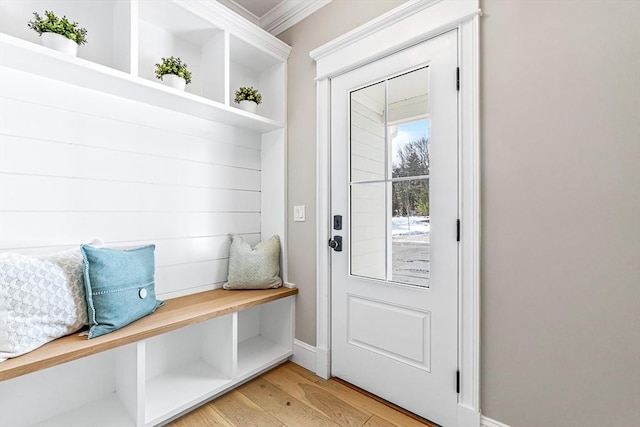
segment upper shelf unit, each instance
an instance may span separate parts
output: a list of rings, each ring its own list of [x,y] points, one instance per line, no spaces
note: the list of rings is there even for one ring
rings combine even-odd
[[[0,43],[0,65],[109,93],[208,119],[263,132],[283,128],[286,117],[285,104],[286,61],[291,47],[212,0],[105,0],[98,2],[82,2],[74,0],[2,0],[0,4]],[[88,43],[80,46],[77,59],[41,46],[38,35],[26,26],[34,11],[43,14],[45,10],[52,10],[59,16],[66,16],[88,30]],[[193,76],[184,93],[166,86],[154,76],[155,64],[168,56],[180,57],[187,65]],[[240,110],[233,101],[235,90],[241,86],[254,86],[264,95],[256,115]]]

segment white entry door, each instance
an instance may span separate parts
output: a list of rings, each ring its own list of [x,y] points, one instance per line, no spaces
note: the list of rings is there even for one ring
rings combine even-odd
[[[457,422],[457,383],[458,207],[457,32],[452,31],[332,79],[331,84],[331,202],[333,237],[329,244],[333,247],[331,280],[332,330],[331,374],[443,426],[455,426]]]

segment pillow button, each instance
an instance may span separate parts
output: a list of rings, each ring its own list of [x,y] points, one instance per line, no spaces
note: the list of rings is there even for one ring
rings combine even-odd
[[[139,296],[142,300],[143,299],[147,296],[147,290],[143,288],[139,290]]]

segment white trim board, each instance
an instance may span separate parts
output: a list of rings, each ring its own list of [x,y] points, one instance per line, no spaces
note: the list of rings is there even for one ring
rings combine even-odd
[[[481,422],[480,426],[483,427],[510,427],[510,426],[501,422],[497,421],[485,416],[481,416]]]
[[[316,79],[338,76],[378,58],[386,56],[455,28],[483,14],[478,7],[478,0],[411,0],[365,24],[311,51],[310,55],[316,62]],[[397,31],[402,31],[402,35],[397,35]]]
[[[316,360],[316,348],[304,342],[294,339],[294,343],[293,354],[291,361],[312,372],[315,372]]]
[[[479,17],[481,13],[478,0],[418,0],[405,3],[376,19],[312,51],[309,55],[316,61],[317,99],[316,189],[317,217],[317,340],[315,373],[324,378],[330,377],[330,342],[330,253],[326,243],[331,236],[330,219],[330,114],[329,103],[331,78],[453,29],[458,31],[458,63],[460,67],[459,118],[459,166],[461,173],[459,185],[460,197],[461,241],[459,247],[459,323],[458,364],[461,374],[458,427],[480,427],[480,351],[480,209],[479,56]]]
[[[291,357],[291,361],[325,379],[329,379],[328,365],[324,362],[328,361],[328,357],[327,352],[312,346],[304,342],[294,339],[294,343],[293,356]],[[322,373],[322,368],[324,367],[326,374],[325,376],[318,374],[319,370],[319,366]]]

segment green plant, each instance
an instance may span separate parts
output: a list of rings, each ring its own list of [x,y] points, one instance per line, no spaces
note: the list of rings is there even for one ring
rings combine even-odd
[[[241,87],[235,92],[235,96],[234,103],[240,103],[240,101],[250,101],[254,102],[258,105],[262,103],[262,96],[257,90],[252,87]]]
[[[62,35],[75,42],[79,45],[83,44],[87,42],[86,35],[88,31],[84,28],[78,28],[79,23],[69,21],[64,15],[61,19],[56,16],[54,12],[49,11],[45,11],[45,18],[41,17],[37,12],[33,12],[34,19],[28,22],[28,27],[34,30],[40,35],[45,32],[49,32]]]
[[[180,58],[176,58],[172,56],[168,58],[161,58],[162,62],[158,64],[155,64],[156,68],[155,73],[157,78],[162,80],[162,76],[169,74],[173,74],[185,79],[185,80],[188,85],[191,81],[192,75],[190,71],[188,71],[186,63],[182,62]]]

